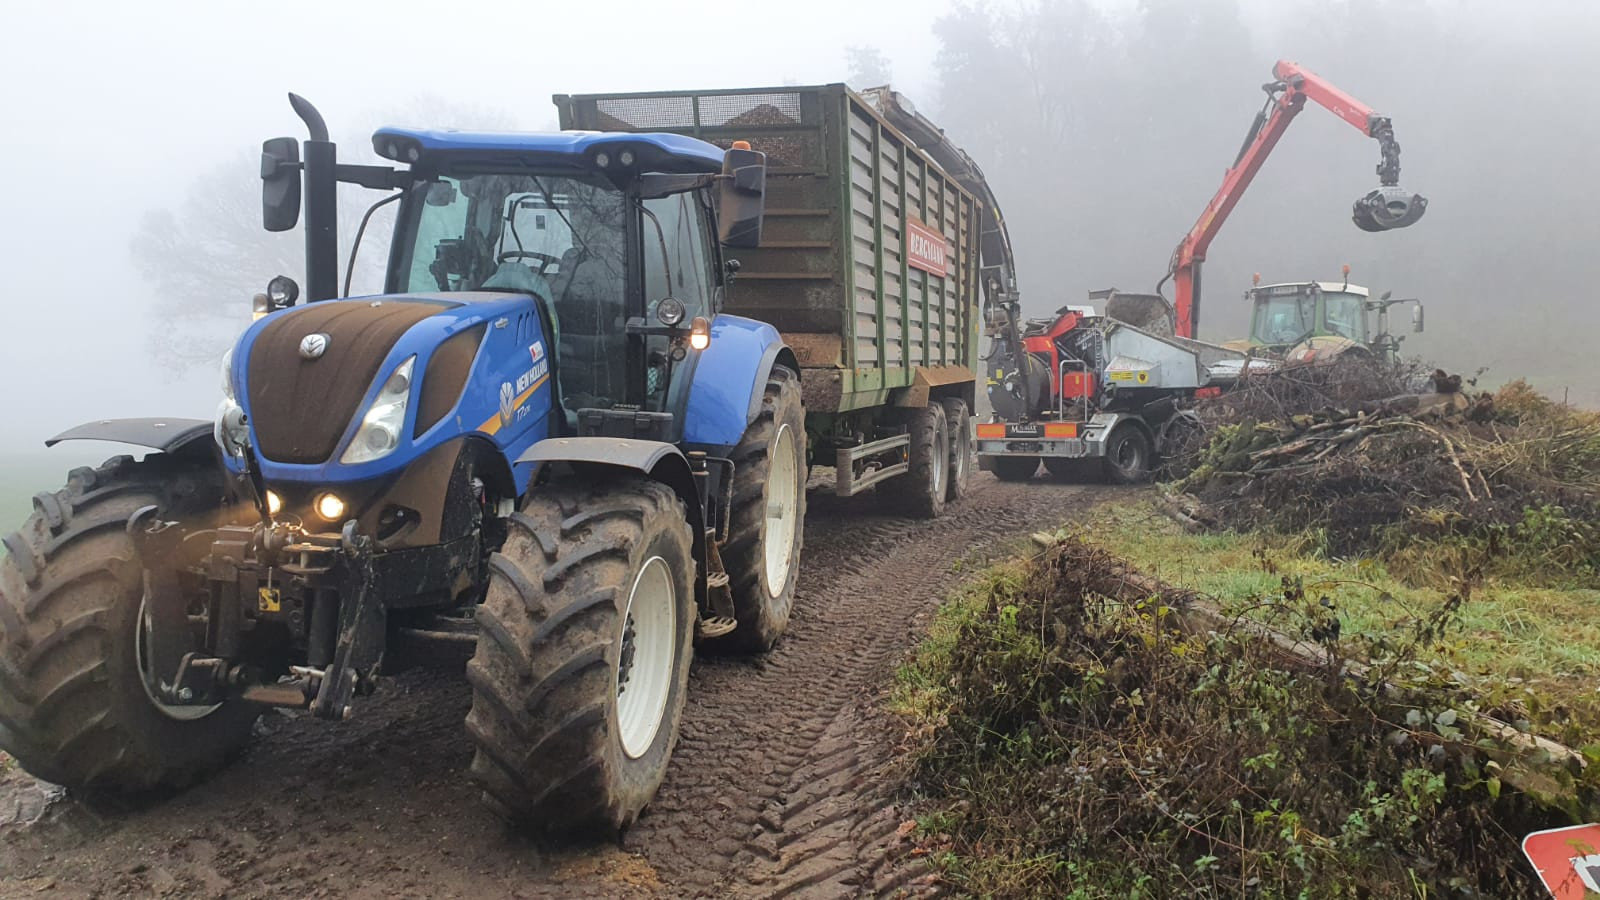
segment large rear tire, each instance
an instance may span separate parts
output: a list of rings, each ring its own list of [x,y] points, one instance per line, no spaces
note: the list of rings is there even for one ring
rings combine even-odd
[[[936,401],[928,406],[906,410],[903,415],[909,438],[909,470],[898,477],[887,480],[877,488],[881,500],[891,511],[920,518],[937,518],[944,509],[950,468],[949,435],[943,406]]]
[[[2,538],[7,554],[0,566],[0,746],[36,777],[75,789],[128,793],[186,786],[214,770],[248,741],[259,708],[234,699],[212,708],[161,704],[147,683],[144,662],[143,574],[126,528],[129,517],[141,507],[158,504],[166,515],[205,514],[221,506],[221,475],[213,461],[153,454],[141,463],[123,455],[98,467],[73,470],[66,489],[35,495],[33,512],[21,529]]]
[[[989,459],[995,474],[1001,481],[1012,482],[1022,482],[1031,479],[1039,469],[1040,463],[1040,458],[1035,456],[996,456]]]
[[[770,375],[759,416],[748,426],[732,457],[734,464],[733,499],[728,540],[720,550],[725,569],[729,575],[737,628],[727,635],[706,641],[705,648],[729,652],[759,652],[770,648],[786,629],[792,608],[803,541],[803,523],[806,504],[806,432],[798,377],[786,367],[776,367]]]
[[[504,547],[491,557],[488,589],[477,615],[481,633],[467,673],[474,697],[465,725],[477,748],[470,770],[490,806],[508,820],[548,832],[611,834],[633,822],[658,789],[678,735],[691,656],[695,608],[691,530],[682,501],[665,485],[640,477],[625,476],[612,479],[540,487],[510,520]]]
[[[956,398],[947,398],[941,401],[949,431],[950,463],[946,496],[947,502],[953,502],[966,495],[969,485],[973,463],[971,414],[964,400]]]

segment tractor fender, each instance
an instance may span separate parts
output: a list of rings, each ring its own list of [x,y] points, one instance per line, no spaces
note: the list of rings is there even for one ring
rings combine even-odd
[[[213,421],[188,418],[124,418],[92,421],[67,430],[45,441],[47,448],[65,441],[90,440],[115,442],[151,448],[164,453],[176,453],[196,443],[211,438],[214,425]]]
[[[710,345],[701,353],[694,370],[684,425],[684,439],[687,444],[728,449],[738,444],[746,428],[759,414],[769,375],[775,365],[787,365],[799,376],[800,370],[795,356],[772,325],[738,316],[718,315],[712,324]]]
[[[552,463],[583,463],[607,466],[639,472],[670,487],[683,499],[697,534],[703,534],[703,511],[695,479],[687,458],[675,445],[666,442],[638,439],[591,436],[548,438],[536,442],[516,459],[516,465],[533,464],[538,470]]]
[[[697,604],[704,610],[707,603],[705,575],[708,571],[705,520],[704,511],[693,472],[685,455],[673,444],[650,440],[604,437],[543,438],[517,457],[516,464],[533,464],[536,473],[549,464],[574,463],[607,466],[626,471],[639,472],[670,487],[684,502],[693,534],[692,550],[697,566],[695,579]]]

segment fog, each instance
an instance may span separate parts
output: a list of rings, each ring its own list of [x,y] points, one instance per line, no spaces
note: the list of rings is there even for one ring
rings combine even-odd
[[[263,137],[304,134],[283,97],[291,89],[315,101],[350,160],[368,153],[361,136],[384,124],[555,128],[551,93],[834,82],[883,74],[973,153],[991,176],[1010,223],[1029,314],[1041,315],[1098,287],[1150,290],[1237,151],[1277,57],[1296,58],[1393,118],[1403,150],[1401,184],[1432,199],[1428,216],[1408,231],[1368,236],[1348,223],[1349,202],[1376,185],[1377,145],[1319,108],[1307,107],[1209,252],[1202,337],[1241,337],[1246,322],[1240,294],[1255,271],[1268,280],[1332,279],[1347,262],[1355,282],[1428,302],[1428,330],[1402,348],[1493,381],[1524,375],[1576,402],[1600,404],[1600,379],[1587,346],[1600,327],[1592,297],[1600,270],[1595,147],[1600,134],[1588,83],[1600,19],[1585,3],[1448,0],[1125,0],[971,4],[821,1],[806,3],[283,3],[17,4],[8,8],[8,48],[0,62],[8,124],[0,153],[9,181],[0,251],[10,281],[0,308],[1,460],[32,458],[44,437],[92,417],[211,414],[218,396],[216,361],[228,336],[248,323],[249,293],[297,261],[299,236],[258,236],[256,158]],[[63,465],[103,453],[99,447],[57,451]],[[197,303],[194,285],[227,285]]]

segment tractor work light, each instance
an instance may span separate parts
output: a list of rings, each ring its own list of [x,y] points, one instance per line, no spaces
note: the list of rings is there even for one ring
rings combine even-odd
[[[600,151],[595,154],[594,159],[595,165],[599,168],[604,169],[609,167],[611,160],[609,154],[604,151]]]
[[[661,324],[668,327],[675,327],[682,322],[687,313],[685,304],[676,298],[668,296],[657,302],[656,311],[656,317]]]
[[[332,492],[327,492],[318,496],[315,502],[315,509],[318,516],[330,522],[336,522],[342,519],[346,511],[346,504],[342,499]]]
[[[689,341],[691,348],[697,351],[703,351],[708,347],[711,339],[709,322],[706,318],[697,316],[693,319]]]
[[[629,149],[624,149],[618,155],[618,162],[624,167],[632,167],[635,162],[635,155],[633,151]]]
[[[1364,231],[1378,232],[1407,227],[1420,219],[1426,211],[1428,201],[1419,194],[1408,194],[1397,186],[1389,185],[1373,190],[1353,204],[1352,217],[1355,224]]]
[[[275,516],[282,511],[283,503],[281,496],[274,491],[268,490],[265,496],[267,509],[270,515]]]

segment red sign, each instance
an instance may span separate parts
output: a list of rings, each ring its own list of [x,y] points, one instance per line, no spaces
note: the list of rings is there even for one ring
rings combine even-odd
[[[1540,878],[1556,900],[1581,900],[1600,895],[1600,823],[1534,832],[1525,837],[1522,846],[1525,854],[1534,867]]]
[[[951,273],[949,245],[944,235],[928,226],[915,217],[907,216],[906,246],[909,265],[934,275],[945,276]]]

